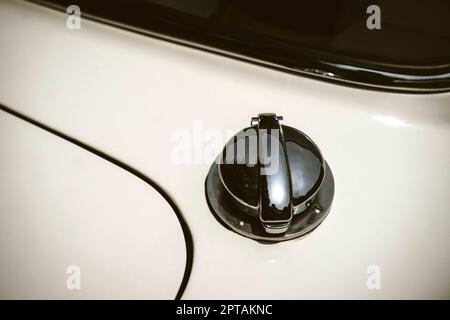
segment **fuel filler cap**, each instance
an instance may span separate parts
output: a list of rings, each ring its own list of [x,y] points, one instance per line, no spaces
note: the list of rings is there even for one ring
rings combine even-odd
[[[313,230],[324,220],[330,209],[334,193],[334,181],[332,173],[316,144],[306,135],[297,129],[281,124],[283,118],[271,113],[263,113],[252,119],[251,126],[240,131],[230,139],[211,167],[206,180],[206,196],[210,209],[218,221],[235,232],[249,238],[266,242],[275,242],[297,238]]]

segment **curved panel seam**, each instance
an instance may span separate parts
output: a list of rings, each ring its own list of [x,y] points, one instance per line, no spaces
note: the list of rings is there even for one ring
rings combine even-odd
[[[96,155],[130,173],[145,182],[158,192],[169,204],[176,215],[182,228],[186,246],[186,262],[184,274],[180,286],[174,300],[179,300],[182,296],[189,280],[192,268],[194,251],[192,234],[178,207],[165,190],[150,178],[141,172],[119,160],[74,138],[35,120],[34,120],[27,116],[0,104],[0,110],[29,123],[62,139],[67,141],[87,151]]]

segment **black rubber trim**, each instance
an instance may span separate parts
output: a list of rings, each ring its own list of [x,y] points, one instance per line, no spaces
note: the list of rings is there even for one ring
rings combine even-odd
[[[155,182],[146,175],[121,161],[105,153],[86,144],[59,131],[37,121],[25,115],[0,104],[0,110],[27,122],[62,139],[63,139],[114,164],[122,169],[127,171],[138,178],[142,180],[158,192],[169,204],[176,215],[182,228],[186,246],[186,264],[183,278],[175,298],[175,300],[179,300],[182,296],[189,280],[192,268],[194,251],[192,234],[178,207],[167,193]]]

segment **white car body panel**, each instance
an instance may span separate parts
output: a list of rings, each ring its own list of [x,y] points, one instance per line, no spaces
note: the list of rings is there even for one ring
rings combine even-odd
[[[3,112],[0,112],[0,220],[0,299],[173,299],[177,294],[184,272],[186,261],[185,241],[178,219],[167,201],[154,189],[128,172],[103,159],[43,130]]]
[[[399,298],[450,298],[450,214],[450,149],[450,93],[415,95],[372,91],[336,85],[292,75],[132,33],[86,20],[79,31],[65,28],[65,14],[29,3],[1,2],[0,8],[0,103],[119,159],[147,175],[161,186],[177,204],[192,233],[194,250],[193,266],[183,299],[217,298],[248,299],[356,298],[360,299]],[[174,164],[171,159],[174,146],[173,134],[178,128],[193,133],[213,129],[229,134],[248,125],[251,117],[263,112],[273,112],[284,116],[286,124],[302,130],[316,142],[333,171],[336,195],[329,215],[317,229],[303,238],[268,246],[242,237],[226,229],[213,218],[205,199],[204,182],[211,163]],[[369,290],[366,284],[368,278],[367,267],[377,265],[381,271],[381,290]],[[152,210],[162,210],[159,205]]]

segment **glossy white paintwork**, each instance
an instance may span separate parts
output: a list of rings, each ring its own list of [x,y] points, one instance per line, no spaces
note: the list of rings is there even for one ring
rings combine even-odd
[[[184,273],[186,258],[184,238],[177,217],[165,199],[149,185],[120,168],[76,146],[10,115],[0,112],[0,299],[132,299],[173,299],[177,293]]]
[[[183,298],[450,298],[450,241],[450,150],[450,94],[410,95],[371,91],[340,86],[286,74],[83,20],[81,31],[72,31],[65,29],[65,15],[30,4],[0,4],[0,102],[118,158],[143,172],[160,184],[176,202],[192,231],[195,251],[193,270]],[[274,112],[284,116],[285,123],[304,131],[318,144],[334,173],[336,189],[332,211],[319,228],[304,238],[273,245],[266,245],[244,238],[225,229],[211,216],[204,197],[204,180],[209,168],[208,163],[177,165],[170,161],[175,142],[170,137],[176,129],[185,128],[192,132],[199,123],[204,129],[237,130],[249,124],[250,117],[261,112]],[[381,290],[368,290],[366,283],[370,264],[381,268]]]

